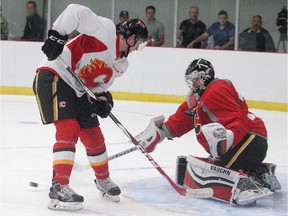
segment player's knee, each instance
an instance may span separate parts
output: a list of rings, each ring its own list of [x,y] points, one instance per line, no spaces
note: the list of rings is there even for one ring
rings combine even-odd
[[[101,129],[98,125],[98,127],[88,128],[81,129],[80,137],[81,141],[87,149],[88,148],[92,148],[90,149],[97,148],[101,148],[102,146],[105,147],[105,142],[104,137],[102,133]]]
[[[80,132],[80,127],[76,119],[65,119],[63,120],[59,120],[54,122],[54,124],[56,128],[56,138],[57,142],[60,141],[68,142],[72,144],[76,144],[77,143]]]

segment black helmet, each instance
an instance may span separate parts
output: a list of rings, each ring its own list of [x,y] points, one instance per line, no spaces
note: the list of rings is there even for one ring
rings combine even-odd
[[[197,93],[205,89],[210,82],[214,79],[214,74],[215,76],[213,65],[208,61],[202,58],[198,58],[200,59],[195,59],[188,67],[186,70],[185,75],[185,80],[191,90],[195,93]]]
[[[126,21],[120,26],[119,33],[123,35],[126,39],[130,37],[131,35],[135,34],[135,44],[136,44],[138,40],[142,40],[143,42],[147,41],[148,37],[148,33],[147,28],[143,21],[142,21],[139,19],[129,19]]]

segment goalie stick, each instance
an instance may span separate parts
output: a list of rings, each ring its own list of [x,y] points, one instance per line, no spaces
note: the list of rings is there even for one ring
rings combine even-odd
[[[138,148],[139,147],[135,146],[133,147],[132,147],[128,149],[122,151],[113,155],[109,156],[108,159],[109,161],[117,158],[132,152],[138,149]],[[75,162],[74,161],[73,170],[74,170],[78,172],[81,172],[89,169],[92,167],[88,164],[89,165],[81,165]]]
[[[177,185],[165,172],[157,163],[145,150],[138,142],[130,133],[113,114],[110,111],[109,116],[124,133],[141,152],[141,153],[145,155],[146,157],[151,163],[162,175],[179,194],[185,196],[190,196],[200,198],[209,198],[213,196],[213,190],[210,188],[202,188],[198,189],[184,188]],[[72,70],[63,59],[59,56],[58,55],[57,59],[66,69],[79,83],[87,94],[94,99],[97,100],[96,96],[94,94],[84,83]]]
[[[138,142],[130,133],[121,123],[114,115],[110,112],[109,116],[116,124],[126,135],[132,142],[146,157],[151,163],[162,175],[179,194],[185,196],[189,196],[199,198],[211,198],[213,195],[213,190],[210,188],[202,188],[198,189],[184,188],[177,185],[165,172],[151,156],[145,150]]]

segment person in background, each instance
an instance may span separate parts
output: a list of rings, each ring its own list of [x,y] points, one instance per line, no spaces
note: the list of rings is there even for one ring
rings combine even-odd
[[[124,10],[120,12],[119,17],[120,22],[116,25],[116,32],[118,35],[120,27],[125,21],[129,19],[129,12],[125,10]]]
[[[206,26],[202,21],[198,19],[199,12],[199,8],[196,6],[191,6],[190,10],[189,11],[189,15],[190,19],[187,19],[181,22],[179,29],[177,33],[177,46],[180,47],[187,47],[189,43],[190,43],[199,36],[207,31]],[[205,39],[202,42],[194,43],[193,48],[197,48],[206,47],[207,44]]]
[[[267,30],[262,27],[262,18],[260,15],[256,15],[252,17],[251,23],[251,27],[247,28],[240,33],[239,38],[239,50],[255,51],[266,52],[275,52],[276,48],[273,40],[270,34]]]
[[[43,23],[41,17],[38,15],[37,10],[37,4],[33,1],[28,1],[26,4],[26,10],[28,15],[26,18],[26,24],[24,29],[24,33],[22,37],[16,37],[16,40],[35,41],[42,41],[43,39]]]
[[[147,6],[145,12],[146,10],[146,15],[147,19],[145,23],[147,27],[149,33],[148,46],[162,46],[164,43],[164,25],[155,18],[156,9],[154,6],[150,5],[151,6]]]
[[[207,32],[204,33],[192,41],[187,47],[189,48],[193,48],[195,43],[198,43],[202,41],[208,39],[212,34],[213,38],[214,44],[214,49],[229,50],[233,49],[234,47],[235,27],[232,23],[228,21],[228,15],[226,11],[225,10],[221,10],[218,14],[218,22],[214,22],[208,29]]]
[[[0,4],[0,11],[1,27],[1,40],[8,40],[8,22],[4,16],[3,18],[2,11],[2,7]]]

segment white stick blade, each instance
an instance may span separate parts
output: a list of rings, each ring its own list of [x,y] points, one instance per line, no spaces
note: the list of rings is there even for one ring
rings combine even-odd
[[[213,195],[213,190],[211,188],[207,188],[193,189],[188,189],[190,188],[186,189],[186,196],[189,196],[197,198],[211,198]]]

